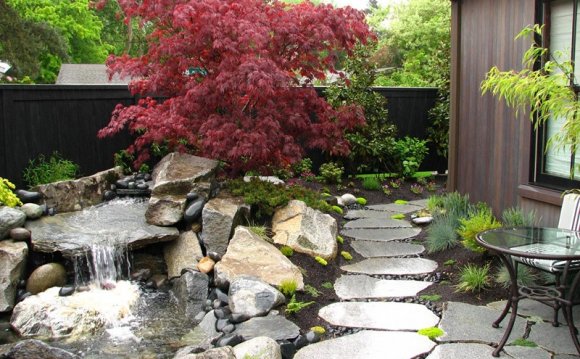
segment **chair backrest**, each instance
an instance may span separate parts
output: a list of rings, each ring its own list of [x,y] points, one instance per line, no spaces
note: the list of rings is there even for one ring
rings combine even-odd
[[[558,228],[567,229],[576,231],[580,231],[580,194],[571,193],[564,196],[560,214]]]

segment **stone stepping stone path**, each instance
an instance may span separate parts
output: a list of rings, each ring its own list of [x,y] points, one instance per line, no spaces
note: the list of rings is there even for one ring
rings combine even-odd
[[[297,359],[330,358],[335,359],[339,358],[358,359],[406,359],[415,357],[423,353],[431,351],[435,344],[424,336],[408,332],[389,332],[381,331],[363,330],[358,333],[324,341],[306,346],[297,352],[294,358]]]
[[[397,228],[413,228],[412,224],[407,221],[388,218],[362,218],[364,219],[359,219],[346,223],[342,228],[349,229],[360,229]]]
[[[342,266],[341,269],[348,272],[359,273],[373,275],[412,275],[430,273],[434,271],[438,266],[437,262],[428,259],[418,258],[369,258],[360,262],[348,265]]]
[[[432,283],[424,281],[402,280],[382,280],[364,275],[346,275],[339,278],[334,285],[334,289],[338,297],[344,300],[353,299],[378,298],[386,298],[409,297],[416,296],[417,293],[429,287]]]
[[[320,309],[319,316],[333,325],[347,327],[389,330],[412,330],[416,331],[423,328],[432,327],[439,323],[439,318],[431,311],[424,306],[419,304],[390,302],[341,302],[334,303]]]
[[[366,208],[376,211],[385,211],[397,213],[401,213],[405,214],[417,211],[425,207],[419,202],[409,202],[405,204],[397,204],[393,203],[376,205],[371,205]]]
[[[349,220],[359,219],[366,218],[378,218],[380,219],[391,218],[392,215],[399,214],[396,212],[385,211],[369,210],[349,210],[344,216],[343,218]]]
[[[411,228],[383,228],[343,229],[340,233],[344,236],[350,237],[356,240],[385,241],[389,241],[406,239],[414,237],[421,232],[420,228],[413,227]]]
[[[390,257],[405,256],[418,255],[424,252],[425,250],[424,246],[416,244],[395,242],[381,242],[371,241],[355,240],[350,243],[354,250],[365,258],[384,257]]]

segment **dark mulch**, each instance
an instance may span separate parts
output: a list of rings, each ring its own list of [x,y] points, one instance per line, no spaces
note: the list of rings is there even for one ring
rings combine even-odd
[[[507,291],[494,283],[490,289],[477,293],[457,292],[455,287],[459,281],[459,271],[466,264],[470,262],[481,267],[490,261],[493,274],[499,262],[493,257],[472,252],[460,246],[442,252],[430,254],[426,253],[422,257],[431,259],[439,263],[436,276],[438,280],[432,286],[420,293],[419,297],[423,295],[437,295],[442,296],[440,300],[429,303],[436,313],[440,313],[441,306],[448,301],[456,301],[479,305],[484,305],[490,302],[507,298]],[[326,338],[342,334],[341,330],[331,329],[327,323],[318,317],[319,308],[341,300],[335,295],[333,288],[325,288],[325,283],[333,283],[339,277],[345,273],[340,270],[340,266],[365,259],[354,251],[349,244],[350,238],[345,238],[344,244],[339,244],[338,252],[347,251],[353,256],[352,261],[347,261],[339,255],[335,260],[329,262],[327,266],[322,266],[309,256],[296,253],[289,259],[303,270],[305,284],[316,288],[320,293],[316,298],[307,292],[297,293],[296,300],[306,302],[314,301],[314,303],[297,313],[287,317],[293,321],[305,332],[314,326],[324,326],[327,330]],[[392,202],[398,199],[413,200],[426,198],[435,193],[440,194],[445,191],[446,176],[435,176],[438,187],[436,192],[425,192],[420,195],[412,193],[409,189],[412,182],[404,182],[399,189],[392,189],[392,194],[388,197],[380,191],[370,191],[363,189],[361,181],[354,179],[345,181],[346,188],[316,183],[303,183],[307,187],[317,190],[329,190],[334,195],[340,195],[348,192],[367,199],[367,205],[386,203]],[[424,229],[412,242],[421,244],[427,236]],[[337,214],[332,214],[337,220],[340,228],[347,221]],[[450,259],[456,262],[452,265],[443,265]],[[414,298],[416,302],[426,303],[420,298]]]

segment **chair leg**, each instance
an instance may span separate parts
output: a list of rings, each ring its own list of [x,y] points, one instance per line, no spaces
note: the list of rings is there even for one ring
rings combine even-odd
[[[558,315],[561,308],[561,305],[559,301],[555,301],[554,306],[554,312],[552,324],[555,327],[559,327],[559,324]],[[561,280],[560,273],[554,273],[555,277],[555,288],[559,290],[561,289]]]

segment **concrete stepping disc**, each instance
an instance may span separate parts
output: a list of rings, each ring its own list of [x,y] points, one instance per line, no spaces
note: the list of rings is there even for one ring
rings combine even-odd
[[[408,303],[384,302],[340,302],[331,304],[319,310],[319,316],[326,321],[336,326],[372,329],[395,330],[418,330],[424,328],[436,326],[440,319],[423,305]]]
[[[405,239],[411,238],[417,236],[421,232],[421,228],[414,227],[412,228],[397,228],[369,229],[345,229],[341,230],[341,234],[345,236],[353,238],[357,240],[380,241],[389,241]]]
[[[351,221],[346,223],[343,228],[348,229],[362,229],[385,228],[412,228],[413,226],[408,221],[404,220],[400,220],[388,218],[384,218],[380,219],[376,218],[365,218]]]
[[[338,297],[342,299],[382,298],[407,297],[416,296],[418,292],[430,286],[431,282],[407,280],[382,280],[363,275],[344,275],[337,279],[334,285],[334,289]]]
[[[344,215],[344,219],[351,220],[355,219],[368,218],[378,218],[382,219],[391,218],[392,215],[397,214],[396,212],[383,211],[369,210],[348,210],[348,212]]]
[[[411,275],[429,273],[433,272],[438,266],[437,262],[428,259],[418,258],[369,258],[357,263],[342,266],[341,269],[348,272],[359,273],[373,275]]]
[[[418,200],[413,200],[408,202],[408,204],[418,206],[424,208],[427,206],[428,200],[429,199],[420,199]]]
[[[409,359],[431,351],[435,344],[426,337],[415,333],[403,332],[389,332],[364,330],[355,334],[343,336],[338,338],[326,340],[321,342],[309,345],[299,350],[294,357],[294,359],[311,359],[315,358],[342,359]]]
[[[395,242],[384,242],[370,241],[356,240],[350,242],[351,247],[358,253],[366,258],[381,257],[390,257],[414,255],[423,253],[425,249],[424,246],[416,244]]]
[[[493,347],[484,344],[466,343],[454,343],[452,344],[445,344],[439,345],[434,349],[432,353],[427,356],[427,359],[464,359],[487,358],[492,358]]]
[[[409,203],[405,204],[400,204],[391,203],[387,204],[371,205],[366,208],[371,210],[382,211],[386,211],[398,213],[405,213],[403,214],[414,212],[424,208],[422,205],[417,205]]]

